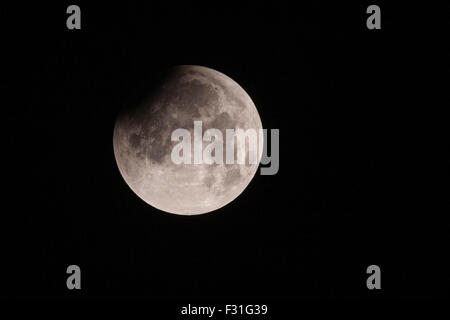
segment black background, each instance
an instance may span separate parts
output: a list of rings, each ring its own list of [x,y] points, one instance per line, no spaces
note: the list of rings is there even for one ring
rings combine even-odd
[[[309,0],[298,5],[256,2],[233,4],[225,2],[193,3],[119,2],[95,5],[80,0],[82,30],[67,30],[65,10],[70,3],[3,6],[2,17],[5,104],[2,111],[4,205],[2,211],[2,276],[1,295],[6,298],[45,298],[78,299],[103,298],[142,298],[187,301],[214,299],[218,301],[301,299],[443,298],[449,294],[446,239],[449,228],[444,218],[448,213],[448,159],[448,144],[436,141],[446,133],[442,115],[432,107],[446,105],[424,89],[446,69],[437,60],[444,53],[435,47],[446,40],[438,34],[446,20],[433,17],[440,9],[378,3],[382,11],[382,30],[366,29],[366,9],[370,2],[339,5]],[[280,170],[276,176],[256,176],[244,193],[227,206],[209,214],[192,217],[170,215],[148,206],[130,190],[120,175],[113,156],[112,132],[116,115],[122,106],[134,102],[146,93],[147,84],[164,68],[182,64],[202,65],[221,71],[237,81],[252,96],[265,128],[280,128]],[[82,269],[82,291],[66,290],[66,268],[75,263]],[[373,263],[382,269],[382,290],[369,291],[366,286],[366,268]]]

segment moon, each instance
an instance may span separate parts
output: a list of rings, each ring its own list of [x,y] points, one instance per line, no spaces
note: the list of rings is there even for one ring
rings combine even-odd
[[[149,205],[166,212],[181,215],[199,215],[219,209],[237,198],[248,185],[256,173],[262,154],[258,152],[257,163],[251,164],[248,160],[249,149],[246,148],[246,160],[244,164],[232,163],[214,164],[176,164],[172,161],[171,154],[173,147],[180,142],[171,140],[171,134],[175,129],[183,128],[189,131],[193,137],[194,121],[202,121],[203,134],[209,127],[221,130],[225,142],[226,129],[255,129],[258,133],[262,126],[261,119],[253,102],[243,88],[225,74],[206,67],[190,65],[175,66],[168,70],[157,88],[149,91],[148,97],[135,107],[122,110],[116,118],[113,135],[113,146],[115,159],[122,177],[135,194]],[[210,143],[203,141],[203,147]]]

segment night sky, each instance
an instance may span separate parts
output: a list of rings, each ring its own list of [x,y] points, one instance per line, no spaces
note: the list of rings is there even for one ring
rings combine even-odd
[[[442,298],[450,293],[446,241],[449,230],[444,218],[448,213],[448,146],[438,141],[444,118],[440,111],[431,111],[437,103],[425,98],[425,84],[436,77],[418,74],[424,72],[445,72],[436,60],[445,54],[430,45],[439,35],[411,22],[412,8],[382,3],[382,30],[366,29],[368,1],[345,5],[306,0],[295,6],[275,2],[269,5],[259,1],[236,5],[225,2],[166,4],[154,2],[112,2],[98,6],[80,0],[82,30],[67,30],[66,25],[68,1],[57,4],[2,5],[2,36],[6,82],[2,121],[3,204],[0,221],[2,282],[0,296],[7,298],[40,298],[62,299],[127,298],[178,301],[260,301],[322,299]],[[275,176],[256,175],[246,190],[234,201],[213,213],[191,217],[172,215],[153,208],[138,198],[122,179],[114,159],[112,137],[115,119],[122,106],[140,101],[156,75],[167,67],[184,64],[200,65],[219,70],[241,84],[258,108],[264,129],[280,129],[280,170]],[[66,289],[66,268],[73,263],[82,269],[82,290]],[[368,290],[366,268],[373,263],[381,267],[382,290]],[[430,27],[440,30],[445,21],[436,19]]]

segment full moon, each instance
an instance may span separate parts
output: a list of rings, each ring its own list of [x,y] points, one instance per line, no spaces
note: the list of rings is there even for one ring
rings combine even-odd
[[[180,142],[171,140],[172,131],[181,128],[188,130],[194,136],[194,121],[202,121],[203,132],[211,128],[221,130],[225,142],[226,129],[253,129],[259,132],[262,128],[261,120],[254,104],[248,94],[233,80],[222,73],[212,69],[200,66],[183,65],[171,68],[161,80],[159,87],[149,90],[148,97],[135,107],[122,110],[116,120],[113,135],[113,145],[116,162],[122,177],[135,194],[150,205],[165,212],[182,215],[199,215],[216,210],[231,202],[241,194],[255,175],[262,154],[258,152],[257,164],[248,162],[249,149],[246,148],[246,160],[244,164],[235,163],[231,164],[223,163],[177,164],[172,161],[171,155],[173,147]],[[203,141],[203,148],[210,143]],[[223,151],[225,157],[225,145]]]

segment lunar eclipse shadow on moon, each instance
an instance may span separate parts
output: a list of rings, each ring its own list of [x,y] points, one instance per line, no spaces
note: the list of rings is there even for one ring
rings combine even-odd
[[[256,164],[249,164],[247,142],[246,143],[246,164],[176,164],[172,162],[171,151],[178,141],[171,141],[171,135],[174,130],[180,128],[187,129],[193,138],[194,121],[202,121],[203,134],[207,129],[214,128],[221,130],[225,142],[225,129],[254,129],[258,132],[262,127],[261,119],[255,106],[248,94],[233,80],[224,74],[209,68],[190,65],[183,65],[168,69],[154,87],[150,85],[148,95],[134,106],[122,109],[116,120],[113,135],[113,145],[116,162],[121,175],[132,191],[148,204],[165,212],[181,215],[199,215],[219,209],[232,201],[240,195],[248,185],[257,171],[260,159],[260,153]],[[211,142],[202,142],[204,147]],[[224,160],[226,151],[224,146]]]

